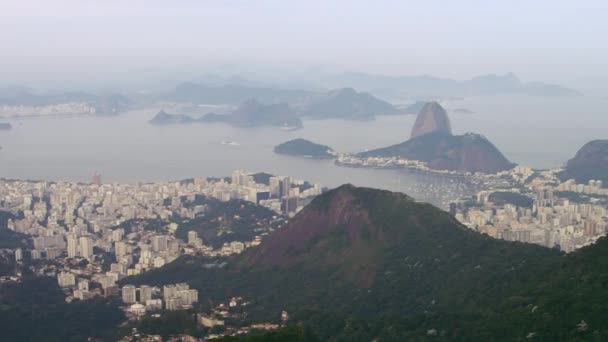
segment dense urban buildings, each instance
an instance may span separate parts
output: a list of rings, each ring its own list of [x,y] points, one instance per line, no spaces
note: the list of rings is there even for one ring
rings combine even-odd
[[[529,168],[520,166],[503,175],[510,177],[516,182],[512,188],[494,188],[481,191],[477,194],[474,205],[458,211],[454,206],[452,214],[459,220],[471,228],[496,238],[538,244],[552,248],[558,248],[566,252],[570,252],[581,247],[592,243],[606,234],[608,227],[608,189],[604,189],[601,181],[590,180],[587,184],[577,184],[573,179],[561,183],[556,175],[562,170],[533,171]]]
[[[159,288],[143,285],[138,288],[128,284],[118,289],[117,282],[122,278],[163,266],[184,254],[197,254],[210,257],[225,256],[241,253],[247,248],[257,245],[268,231],[274,229],[267,223],[259,222],[258,235],[247,241],[233,240],[216,247],[206,243],[194,230],[188,231],[184,240],[174,236],[181,223],[205,216],[209,206],[199,201],[205,198],[225,202],[238,200],[256,204],[274,211],[276,218],[289,217],[302,208],[302,203],[322,192],[319,184],[312,184],[289,177],[277,177],[264,174],[260,183],[254,182],[254,175],[237,169],[229,178],[196,178],[178,182],[134,184],[101,184],[101,174],[95,173],[91,184],[64,182],[20,181],[0,180],[0,208],[15,215],[7,221],[8,229],[31,236],[33,240],[33,248],[27,252],[20,248],[13,251],[15,261],[22,262],[25,253],[28,260],[52,261],[52,263],[39,263],[34,271],[39,274],[56,277],[58,285],[71,293],[66,300],[91,298],[96,295],[120,295],[129,312],[137,315],[149,310],[161,308],[175,310],[190,306],[198,301],[198,292],[185,284],[166,285],[159,296]],[[98,285],[90,288],[90,282]]]

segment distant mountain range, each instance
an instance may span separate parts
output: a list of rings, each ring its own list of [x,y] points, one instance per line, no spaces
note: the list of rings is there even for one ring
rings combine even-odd
[[[157,285],[185,282],[198,289],[200,303],[219,301],[236,296],[242,297],[250,303],[247,307],[247,321],[278,321],[282,309],[288,312],[290,325],[303,327],[320,340],[368,341],[451,340],[485,341],[542,340],[605,340],[608,336],[605,320],[608,291],[604,285],[608,268],[608,241],[605,237],[592,245],[566,256],[558,251],[535,245],[493,239],[464,227],[447,213],[429,204],[418,202],[403,194],[345,185],[318,197],[285,225],[255,247],[217,267],[202,267],[210,261],[197,257],[185,256],[159,269],[124,279],[120,283]]]
[[[560,174],[560,178],[564,181],[568,179],[574,179],[579,183],[586,183],[590,180],[601,180],[605,186],[608,186],[608,140],[595,140],[589,142],[579,149],[575,156],[567,162],[565,170]]]
[[[273,126],[293,128],[298,128],[302,127],[302,122],[292,109],[286,103],[265,105],[260,103],[255,100],[246,100],[237,109],[230,113],[225,115],[220,115],[212,113],[208,113],[200,118],[194,118],[188,115],[182,114],[168,114],[164,110],[159,112],[148,123],[156,125],[190,124],[197,123],[224,122],[239,127],[268,126]]]
[[[350,88],[338,89],[325,93],[267,88],[257,88],[242,86],[215,86],[186,83],[177,87],[174,92],[168,95],[168,99],[196,104],[229,104],[238,101],[241,106],[226,119],[237,126],[254,126],[257,119],[265,113],[272,111],[281,113],[260,120],[265,121],[279,121],[290,126],[300,127],[299,117],[305,117],[315,119],[324,119],[335,118],[351,120],[371,120],[377,115],[386,115],[405,114],[407,111],[400,110],[391,104],[368,93],[358,92]],[[222,120],[220,116],[214,116],[213,120]],[[261,106],[265,106],[262,111]]]
[[[178,102],[182,102],[198,104],[240,104],[247,100],[254,99],[260,103],[269,104],[282,103],[299,104],[304,102],[316,93],[305,90],[296,90],[256,86],[234,85],[229,84],[223,85],[202,84],[191,82],[186,82],[179,85],[171,92],[163,96],[167,100]]]
[[[570,97],[583,95],[578,91],[559,85],[536,82],[522,82],[514,73],[508,73],[503,75],[489,74],[462,81],[431,76],[383,76],[352,72],[335,75],[329,75],[324,78],[324,84],[331,87],[350,87],[371,92],[378,95],[392,97],[426,97],[453,96],[462,97],[466,96],[519,94],[524,95],[550,97]]]
[[[232,85],[259,88],[309,89],[316,93],[320,89],[352,88],[389,98],[397,98],[404,97],[425,99],[443,97],[459,97],[495,94],[518,94],[534,96],[555,97],[581,96],[579,91],[560,85],[538,82],[523,82],[513,73],[480,75],[467,80],[458,80],[427,75],[413,76],[391,76],[370,74],[361,72],[345,72],[343,73],[314,73],[310,75],[295,75],[285,80],[258,76],[250,77],[238,75],[224,76],[213,74],[209,74],[193,79],[197,83],[215,86],[223,86]]]

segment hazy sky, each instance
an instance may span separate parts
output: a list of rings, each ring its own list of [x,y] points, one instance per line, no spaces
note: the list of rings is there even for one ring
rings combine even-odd
[[[81,77],[95,77],[150,68],[169,70],[198,70],[225,63],[265,65],[302,69],[314,66],[327,69],[364,71],[377,73],[410,75],[427,74],[464,79],[479,74],[513,71],[525,80],[536,80],[566,84],[608,78],[608,43],[608,1],[558,1],[554,0],[516,1],[359,1],[352,0],[260,1],[145,0],[0,0],[0,80],[14,82],[31,82],[37,79],[71,79]]]

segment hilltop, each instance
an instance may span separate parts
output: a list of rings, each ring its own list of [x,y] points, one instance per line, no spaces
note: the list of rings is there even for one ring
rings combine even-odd
[[[435,132],[441,132],[450,135],[452,134],[451,125],[445,109],[437,102],[433,101],[425,104],[421,109],[413,126],[411,134],[411,138],[415,138],[427,134]]]
[[[362,158],[376,157],[389,158],[395,157],[425,162],[430,169],[466,172],[473,172],[494,173],[510,169],[514,166],[489,140],[480,134],[470,133],[462,135],[452,135],[451,125],[445,109],[438,103],[433,101],[425,104],[419,112],[411,133],[411,138],[404,142],[389,146],[359,153],[355,157]]]
[[[573,158],[568,161],[565,169],[560,175],[561,180],[574,179],[580,183],[586,183],[590,180],[601,180],[605,186],[608,185],[608,140],[595,140],[587,143],[582,147],[579,150]]]
[[[184,281],[198,288],[202,302],[241,296],[252,302],[248,307],[248,318],[253,321],[277,319],[281,310],[287,310],[293,323],[304,323],[320,340],[420,340],[436,335],[451,340],[520,340],[532,335],[542,340],[607,338],[608,332],[603,321],[608,305],[608,291],[601,285],[608,268],[608,241],[604,239],[565,257],[557,251],[534,245],[492,239],[464,227],[448,214],[429,204],[417,202],[404,194],[345,185],[318,197],[281,229],[263,240],[262,244],[229,261],[225,267],[204,268],[205,260],[187,255],[160,269],[125,279],[126,283],[162,284]],[[580,330],[582,320],[589,329]]]
[[[226,118],[226,121],[231,124],[237,126],[253,126],[268,125],[273,126],[302,127],[302,122],[300,119],[287,103],[263,104],[253,99],[245,101],[233,112]]]
[[[461,135],[451,135],[440,132],[436,132],[416,137],[399,144],[360,153],[356,156],[363,158],[372,157],[397,157],[426,162],[431,169],[475,172],[494,173],[510,169],[514,166],[490,141],[481,135],[472,133]]]
[[[149,122],[149,124],[163,126],[161,125],[183,124],[187,124],[196,122],[197,120],[187,115],[181,114],[169,114],[163,110],[159,111]]]
[[[358,92],[351,88],[343,88],[328,92],[327,94],[320,96],[306,105],[301,115],[312,118],[319,119],[336,118],[358,120],[368,120],[373,119],[376,115],[399,114],[398,109],[391,104],[368,93]]]

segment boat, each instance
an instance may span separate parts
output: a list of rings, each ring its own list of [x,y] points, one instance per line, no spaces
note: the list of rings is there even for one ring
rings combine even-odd
[[[229,141],[223,140],[225,141],[221,141],[222,146],[223,145],[232,146],[240,146],[240,144],[234,141]]]

